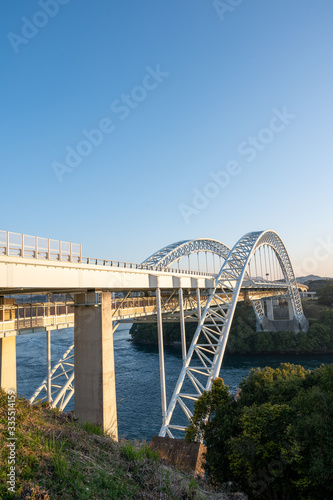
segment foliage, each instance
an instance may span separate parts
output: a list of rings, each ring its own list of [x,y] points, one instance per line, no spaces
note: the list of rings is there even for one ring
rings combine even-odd
[[[141,344],[157,344],[158,340],[157,327],[156,323],[144,323],[140,324],[133,324],[130,330],[130,333],[134,342]],[[179,323],[165,323],[163,326],[163,339],[165,345],[172,344],[176,344],[181,342],[180,324]],[[186,334],[187,342],[191,342],[193,336],[197,325],[193,323],[186,323]]]
[[[259,354],[312,353],[333,353],[333,308],[319,307],[315,301],[319,319],[311,321],[308,332],[280,331],[276,332],[256,331],[254,314],[252,307],[241,303],[237,305],[234,319],[232,324],[226,349],[226,353],[234,354],[249,354],[254,353]],[[137,324],[132,326],[130,332],[133,340],[138,343],[157,344],[157,329],[156,324]],[[180,343],[181,336],[179,323],[164,323],[163,328],[164,344],[171,344]],[[191,341],[197,325],[193,323],[186,323],[186,330],[187,342]]]
[[[329,284],[318,291],[319,301],[319,303],[328,306],[333,306],[333,284]]]
[[[325,287],[329,284],[333,284],[333,279],[329,278],[325,278],[327,279],[311,280],[305,283],[308,287],[310,292],[316,292],[318,296],[320,294],[320,290]]]
[[[231,395],[221,379],[216,379],[213,383],[211,394],[206,392],[196,403],[192,421],[187,430],[186,439],[192,441],[202,436],[207,447],[206,468],[207,475],[212,483],[219,484],[231,481],[235,483],[252,498],[282,498],[323,500],[333,498],[333,365],[323,366],[312,371],[290,364],[282,364],[276,369],[268,368],[252,370],[248,378],[242,380],[239,393],[235,396]]]

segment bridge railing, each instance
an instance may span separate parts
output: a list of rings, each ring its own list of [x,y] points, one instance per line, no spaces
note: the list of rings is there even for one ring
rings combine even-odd
[[[0,230],[0,255],[49,260],[53,260],[91,265],[97,265],[127,269],[150,270],[192,275],[198,275],[210,277],[214,277],[215,274],[198,271],[157,266],[149,266],[145,264],[141,264],[93,258],[82,257],[82,245],[78,244],[51,239],[17,233]]]
[[[128,269],[149,270],[168,272],[190,275],[199,275],[211,277],[215,276],[215,274],[206,272],[182,269],[172,268],[157,266],[151,266],[144,264],[140,264],[127,262],[107,260],[102,259],[90,258],[83,258],[81,259],[81,263],[89,265],[100,265],[110,267],[124,268]]]
[[[51,260],[55,260],[71,262],[81,262],[82,256],[82,249],[80,244],[73,243],[52,239],[45,238],[0,230],[0,255],[14,256],[18,256],[26,258],[33,258]]]
[[[46,327],[52,325],[66,325],[74,321],[74,308],[72,302],[54,302],[50,303],[38,303],[6,304],[0,305],[0,334],[2,331],[2,335],[11,331],[18,331],[22,329],[26,329],[40,327]]]

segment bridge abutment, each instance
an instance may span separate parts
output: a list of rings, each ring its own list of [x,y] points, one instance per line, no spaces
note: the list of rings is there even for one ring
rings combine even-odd
[[[293,331],[297,333],[302,330],[302,331],[307,332],[309,324],[305,317],[303,317],[300,323],[298,321],[295,316],[292,305],[292,302],[290,298],[287,298],[287,314],[282,320],[281,318],[277,319],[274,314],[273,299],[269,298],[264,301],[266,305],[266,315],[259,324],[257,322],[257,330],[271,331],[275,332],[280,331]]]
[[[0,384],[1,388],[8,392],[10,390],[14,390],[16,393],[17,387],[17,382],[16,359],[16,336],[6,337],[0,339]]]
[[[101,304],[97,303],[95,291],[85,294],[80,294],[75,297],[75,315],[74,338],[75,345],[74,358],[75,382],[74,409],[76,415],[81,422],[91,422],[102,425],[104,431],[109,434],[117,441],[118,437],[114,356],[113,335],[114,331],[111,313],[111,295],[108,291],[101,294]]]

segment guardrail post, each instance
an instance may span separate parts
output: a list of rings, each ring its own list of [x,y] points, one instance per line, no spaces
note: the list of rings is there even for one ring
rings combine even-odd
[[[9,256],[9,233],[7,230],[6,235],[6,255]]]

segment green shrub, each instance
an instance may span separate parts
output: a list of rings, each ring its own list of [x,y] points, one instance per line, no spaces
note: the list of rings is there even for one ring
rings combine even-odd
[[[230,395],[222,379],[214,379],[211,392],[204,392],[196,403],[192,420],[186,432],[186,440],[193,441],[202,437],[207,447],[206,472],[213,485],[231,481],[235,483],[252,498],[282,498],[323,500],[333,498],[333,365],[323,366],[313,371],[306,370],[302,367],[289,364],[282,364],[276,369],[269,368],[252,370],[249,376],[240,385],[240,392],[235,396]]]

